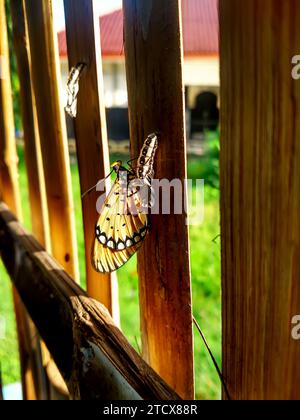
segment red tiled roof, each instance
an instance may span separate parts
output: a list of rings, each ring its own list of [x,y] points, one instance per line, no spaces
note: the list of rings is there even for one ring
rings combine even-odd
[[[183,39],[184,45],[184,55],[203,55],[218,54],[218,13],[217,4],[218,0],[182,0]],[[123,54],[123,14],[122,10],[118,10],[100,17],[101,42],[102,56],[119,56]],[[60,56],[67,56],[66,34],[64,30],[58,34]]]
[[[189,55],[218,54],[218,38],[219,30],[218,7],[218,0],[182,0],[182,18],[183,32],[184,54]]]

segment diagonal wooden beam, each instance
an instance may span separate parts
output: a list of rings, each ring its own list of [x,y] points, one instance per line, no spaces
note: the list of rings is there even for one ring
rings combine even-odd
[[[177,400],[178,396],[143,360],[130,345],[114,322],[106,308],[95,300],[90,298],[84,290],[80,288],[64,270],[41,246],[33,236],[28,233],[16,219],[4,203],[0,203],[0,246],[1,256],[14,284],[18,291],[25,305],[63,376],[74,399],[108,400],[125,399],[148,399]]]

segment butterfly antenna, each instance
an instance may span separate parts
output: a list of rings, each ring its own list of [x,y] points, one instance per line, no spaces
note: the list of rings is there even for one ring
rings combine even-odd
[[[99,183],[100,181],[101,183],[101,180],[99,181],[92,187],[83,193],[81,196],[82,199],[96,188]],[[114,170],[112,168],[112,171],[103,179],[105,180],[109,177],[110,177]]]
[[[203,341],[206,348],[207,349],[212,360],[216,370],[221,382],[227,398],[229,400],[231,400],[231,398],[225,381],[221,371],[211,350],[203,332],[202,331],[200,326],[194,316],[193,317],[193,321]]]
[[[97,187],[97,186],[99,182],[97,182],[97,184],[96,184],[92,187],[83,193],[81,196],[82,199]]]

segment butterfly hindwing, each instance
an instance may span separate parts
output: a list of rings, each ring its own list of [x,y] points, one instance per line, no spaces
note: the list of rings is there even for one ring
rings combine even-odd
[[[94,268],[101,273],[110,272],[114,271],[124,265],[135,253],[141,246],[142,242],[136,245],[126,249],[122,251],[115,251],[101,245],[99,242],[95,241],[94,246],[92,260]]]
[[[137,191],[133,194],[128,195],[127,189],[122,190],[119,180],[117,179],[105,201],[95,229],[95,235],[96,237],[92,256],[93,264],[96,270],[102,272],[108,272],[113,271],[120,267],[137,251],[146,235],[148,228],[148,219],[147,214],[139,211],[140,203],[139,195]]]

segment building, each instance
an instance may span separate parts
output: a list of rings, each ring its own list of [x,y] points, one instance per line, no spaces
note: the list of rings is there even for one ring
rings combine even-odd
[[[214,128],[218,122],[218,113],[217,106],[219,94],[219,66],[218,43],[218,17],[217,0],[182,0],[182,13],[184,56],[184,81],[186,93],[187,118],[189,135],[193,136],[193,132],[202,131],[206,126]],[[109,136],[116,139],[124,137],[124,133],[127,129],[127,97],[126,80],[123,45],[123,10],[118,10],[100,17],[101,44],[102,52],[105,98],[105,105],[107,109]],[[63,83],[66,83],[68,72],[66,35],[64,31],[58,34]],[[116,120],[121,127],[116,126]]]

